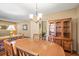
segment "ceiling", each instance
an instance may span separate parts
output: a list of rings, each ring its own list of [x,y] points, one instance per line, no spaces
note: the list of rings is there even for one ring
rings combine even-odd
[[[29,20],[29,14],[35,14],[36,12],[36,4],[32,3],[0,3],[0,18],[6,19],[6,20],[10,21],[19,22],[17,21]],[[61,11],[74,8],[78,6],[79,4],[77,3],[37,3],[37,9],[38,13],[42,13],[43,15],[43,16],[48,14],[52,12],[52,13]]]

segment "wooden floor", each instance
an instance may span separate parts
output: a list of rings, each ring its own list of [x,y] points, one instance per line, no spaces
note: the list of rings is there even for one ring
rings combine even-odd
[[[68,56],[79,56],[79,54],[75,53],[75,52],[71,54],[72,53],[66,52],[65,51],[65,55]],[[0,52],[0,56],[5,56],[5,53],[4,52]]]

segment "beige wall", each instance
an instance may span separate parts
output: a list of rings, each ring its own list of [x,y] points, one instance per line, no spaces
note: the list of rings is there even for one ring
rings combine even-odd
[[[39,32],[39,23],[35,23],[34,21],[28,21],[30,20],[26,21],[25,21],[17,23],[17,34],[21,34],[20,33],[25,35],[26,37],[30,37],[32,39],[33,38],[33,34],[38,34]],[[23,30],[23,25],[26,24],[28,25],[28,30]]]
[[[31,30],[30,21],[23,21],[25,22],[21,22],[17,23],[17,34],[21,34],[19,33],[24,34],[24,36],[29,37],[30,37],[31,33],[30,32]],[[23,30],[23,25],[26,24],[27,24],[28,28],[27,30]]]
[[[79,34],[78,33],[79,33],[79,24],[77,25],[77,19],[79,21],[79,7],[73,9],[70,9],[70,10],[65,10],[65,11],[57,12],[57,13],[52,13],[45,16],[45,18],[47,18],[48,20],[56,20],[56,19],[70,18],[71,17],[72,18],[72,38],[74,42],[73,43],[74,50],[79,50],[79,36],[78,36]],[[78,46],[78,49],[77,49]],[[78,26],[78,27],[77,26]],[[78,37],[77,36],[78,36]]]

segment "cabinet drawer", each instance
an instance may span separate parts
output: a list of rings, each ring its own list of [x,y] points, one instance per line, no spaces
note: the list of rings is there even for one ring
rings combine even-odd
[[[71,50],[72,42],[70,41],[63,41],[63,46],[64,50],[72,51]]]

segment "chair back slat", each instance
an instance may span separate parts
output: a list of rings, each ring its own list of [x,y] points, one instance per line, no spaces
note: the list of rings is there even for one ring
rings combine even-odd
[[[17,52],[17,56],[38,56],[38,54],[36,53],[31,52],[27,51],[25,51],[16,47]]]
[[[14,52],[12,44],[6,40],[4,40],[4,42],[5,54],[8,56],[14,56]]]

